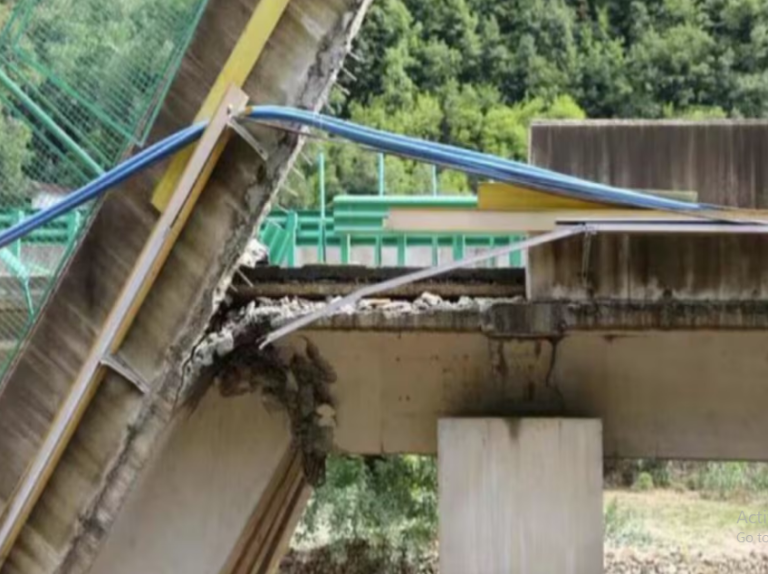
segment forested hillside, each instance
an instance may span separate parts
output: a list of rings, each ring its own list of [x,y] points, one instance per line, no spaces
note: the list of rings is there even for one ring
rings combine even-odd
[[[533,118],[765,117],[768,113],[768,2],[760,0],[375,0],[336,92],[331,107],[335,113],[369,125],[521,159],[526,157],[527,127]],[[330,193],[373,193],[376,188],[376,158],[353,148],[327,147]],[[389,158],[387,165],[387,188],[394,193],[423,193],[429,189],[430,172],[423,167]],[[312,167],[306,166],[308,182],[291,182],[294,203],[313,204],[316,186]],[[441,191],[467,191],[470,186],[463,176],[441,173]]]

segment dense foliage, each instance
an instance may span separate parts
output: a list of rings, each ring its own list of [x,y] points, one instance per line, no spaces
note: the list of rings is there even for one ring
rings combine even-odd
[[[760,0],[375,0],[343,74],[331,108],[336,113],[368,125],[482,150],[517,159],[526,159],[527,125],[535,118],[698,117],[765,117],[768,113],[768,3]],[[326,144],[329,193],[373,193],[377,189],[376,157],[357,149]],[[387,191],[394,193],[425,193],[430,184],[428,169],[391,158],[387,164]],[[314,206],[317,194],[316,169],[306,165],[307,182],[296,179],[289,184],[295,195],[286,202]],[[468,192],[471,183],[458,174],[440,173],[440,192]]]
[[[433,458],[413,456],[390,457],[331,457],[327,467],[326,484],[314,492],[297,535],[299,541],[312,544],[332,542],[340,540],[364,540],[370,545],[398,549],[414,556],[433,543],[437,524],[437,473]]]

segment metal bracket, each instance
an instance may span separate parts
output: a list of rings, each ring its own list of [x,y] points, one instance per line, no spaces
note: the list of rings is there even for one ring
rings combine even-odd
[[[124,378],[136,387],[142,394],[147,394],[150,389],[149,385],[140,374],[122,359],[115,355],[106,355],[101,359],[100,364],[110,369]]]
[[[229,119],[228,124],[239,136],[243,138],[262,160],[266,162],[268,158],[268,153],[265,149],[254,137],[235,117]]]
[[[590,269],[591,259],[592,238],[596,233],[592,230],[588,230],[583,234],[582,247],[582,261],[580,278],[584,289],[589,290],[592,286]]]

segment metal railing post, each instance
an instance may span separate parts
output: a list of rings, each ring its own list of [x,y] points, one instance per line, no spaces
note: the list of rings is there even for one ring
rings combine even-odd
[[[378,156],[378,196],[385,196],[385,162],[384,164],[385,157],[383,153],[379,153]]]
[[[326,198],[325,175],[325,153],[321,151],[318,156],[319,182],[319,195],[320,217],[318,239],[318,259],[320,263],[326,263]]]

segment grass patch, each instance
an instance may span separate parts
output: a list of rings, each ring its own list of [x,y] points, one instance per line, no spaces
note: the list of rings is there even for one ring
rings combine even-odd
[[[638,476],[633,485],[633,489],[637,491],[648,491],[654,489],[654,482],[653,478],[651,474],[647,472],[641,472]]]
[[[739,462],[712,462],[701,465],[700,469],[688,478],[688,486],[694,490],[701,492],[704,497],[721,500],[763,497],[768,493],[768,465],[763,464]]]
[[[621,547],[646,547],[650,544],[658,549],[713,550],[728,551],[738,554],[751,551],[768,552],[768,545],[746,545],[737,541],[738,532],[768,534],[766,523],[754,524],[739,523],[739,516],[761,513],[766,514],[766,509],[760,502],[750,501],[721,500],[703,497],[697,492],[680,492],[656,489],[648,491],[624,490],[614,490],[606,493],[604,509],[605,523],[605,539],[608,546]]]
[[[641,516],[633,509],[620,503],[618,497],[612,497],[604,507],[604,535],[606,543],[616,547],[631,546],[636,547],[650,545],[654,540],[645,527]]]

